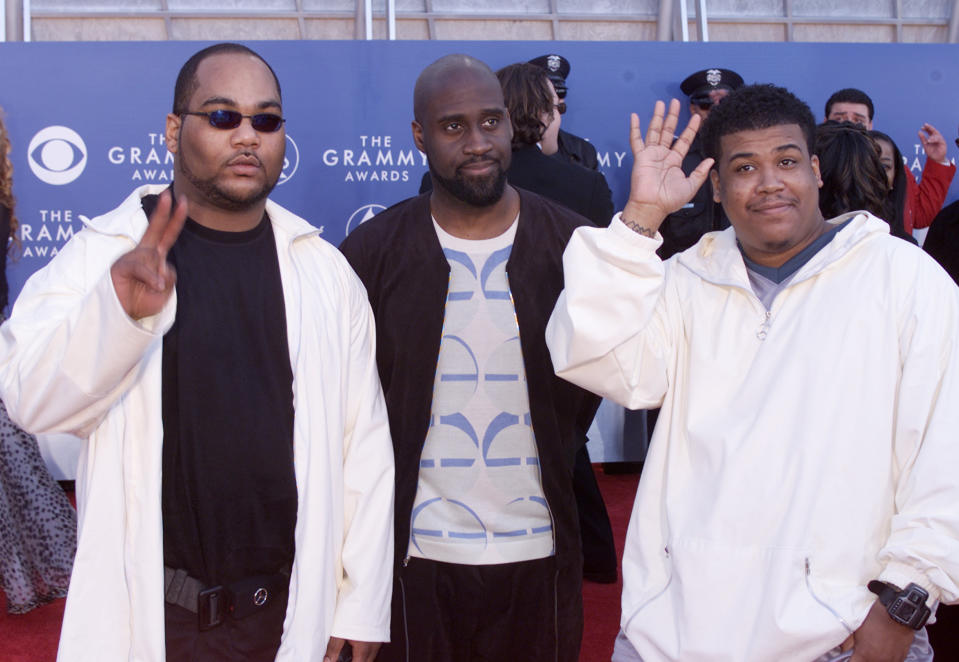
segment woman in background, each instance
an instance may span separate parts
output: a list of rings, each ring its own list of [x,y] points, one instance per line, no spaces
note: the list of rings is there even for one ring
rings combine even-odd
[[[871,129],[868,134],[877,144],[880,149],[880,160],[888,181],[889,191],[887,196],[890,204],[890,215],[896,217],[888,219],[891,225],[895,219],[903,228],[907,227],[906,219],[908,186],[903,156],[891,138],[885,133]]]
[[[66,595],[76,547],[76,514],[63,491],[49,473],[39,451],[36,438],[17,427],[9,418],[5,406],[0,401],[0,587],[6,595],[9,613],[21,613]],[[4,319],[8,296],[8,284],[6,278],[6,256],[18,243],[16,239],[17,222],[12,186],[12,169],[9,156],[10,145],[0,110],[0,234],[4,239],[0,257],[0,320]]]
[[[880,157],[880,147],[864,128],[852,123],[828,121],[817,127],[815,152],[818,157],[822,182],[819,199],[820,210],[825,218],[829,219],[850,211],[865,210],[888,223],[892,235],[914,243],[914,239],[905,231],[902,221],[902,207],[895,207],[895,202],[890,195],[890,185]]]

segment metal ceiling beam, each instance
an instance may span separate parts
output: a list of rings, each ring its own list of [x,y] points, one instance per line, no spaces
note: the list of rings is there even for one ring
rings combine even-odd
[[[657,41],[671,41],[673,37],[673,7],[676,0],[660,0],[657,22]]]
[[[952,7],[951,14],[948,26],[948,32],[947,41],[950,43],[956,43],[959,39],[959,0],[954,0]]]

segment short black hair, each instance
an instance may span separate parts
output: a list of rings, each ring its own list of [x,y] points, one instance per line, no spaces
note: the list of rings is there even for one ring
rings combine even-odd
[[[824,117],[828,119],[833,104],[838,103],[851,103],[862,104],[866,106],[868,110],[868,119],[872,122],[874,115],[874,106],[870,97],[864,92],[855,88],[845,88],[839,90],[829,97],[825,105],[825,113]]]
[[[733,91],[719,104],[713,107],[701,130],[703,145],[706,155],[715,159],[717,166],[721,155],[720,142],[723,136],[743,131],[764,129],[782,125],[796,124],[800,127],[806,140],[809,155],[813,154],[816,131],[816,121],[808,105],[786,89],[769,84],[753,84]]]
[[[212,56],[227,53],[235,53],[252,55],[260,60],[268,69],[272,75],[277,89],[277,94],[282,98],[280,84],[275,72],[266,60],[260,55],[251,49],[241,44],[228,42],[213,45],[205,48],[192,55],[181,68],[176,80],[174,93],[173,108],[173,114],[179,115],[189,111],[188,106],[190,99],[198,87],[196,72],[201,62]]]

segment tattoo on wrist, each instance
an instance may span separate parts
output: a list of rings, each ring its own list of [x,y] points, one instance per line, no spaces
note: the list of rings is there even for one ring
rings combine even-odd
[[[635,232],[653,239],[656,233],[656,230],[643,226],[635,222],[627,220],[621,217],[622,223]]]

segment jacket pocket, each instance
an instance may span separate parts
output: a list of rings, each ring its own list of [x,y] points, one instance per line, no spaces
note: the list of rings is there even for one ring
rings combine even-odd
[[[679,659],[748,660],[752,662],[813,659],[846,637],[847,633],[835,611],[825,607],[823,601],[815,599],[807,586],[806,566],[811,554],[806,549],[736,545],[727,542],[693,538],[679,538],[668,545],[672,579],[664,591],[646,606],[643,627],[663,650],[674,649]]]

